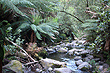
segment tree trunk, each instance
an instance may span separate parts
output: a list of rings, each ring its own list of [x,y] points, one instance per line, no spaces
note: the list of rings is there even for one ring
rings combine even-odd
[[[0,73],[2,73],[2,61],[0,57]]]
[[[110,38],[108,41],[107,39],[105,45],[104,50],[109,50],[110,46]]]

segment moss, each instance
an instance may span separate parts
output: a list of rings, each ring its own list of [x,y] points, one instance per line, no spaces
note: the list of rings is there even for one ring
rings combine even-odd
[[[46,50],[42,49],[42,50],[38,52],[38,55],[41,57],[46,58],[46,57],[48,54]]]
[[[56,71],[54,72],[56,73],[60,73],[62,72]]]
[[[17,73],[22,73],[22,65],[19,61],[15,60],[13,60],[6,66]]]
[[[61,66],[62,65],[52,64],[52,66],[50,67],[55,68],[60,68]]]

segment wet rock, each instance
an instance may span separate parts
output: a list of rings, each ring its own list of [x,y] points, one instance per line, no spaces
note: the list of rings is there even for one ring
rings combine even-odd
[[[3,68],[7,68],[11,69],[11,70],[16,72],[17,73],[22,73],[22,65],[19,61],[15,60],[10,61],[7,65],[3,66]]]
[[[93,59],[94,58],[93,55],[88,55],[86,56],[90,59]]]
[[[89,62],[91,60],[87,57],[83,59],[85,60],[83,61]]]
[[[70,50],[69,49],[68,53],[72,53],[77,52],[80,54],[84,53],[82,52],[86,50],[82,49],[77,49],[75,48]]]
[[[65,47],[65,45],[67,44],[63,43],[61,45],[60,43],[61,47]]]
[[[110,73],[110,70],[109,70],[105,72],[102,73]]]
[[[71,46],[71,43],[68,43],[64,46],[69,47]]]
[[[48,71],[52,71],[53,70],[50,66],[48,69]]]
[[[83,44],[85,41],[86,40],[79,40],[78,43]]]
[[[77,66],[83,63],[83,61],[81,60],[76,61],[75,63]]]
[[[41,63],[43,67],[47,70],[49,67],[54,68],[58,68],[66,66],[66,63],[64,62],[62,62],[55,60],[47,58],[45,59],[40,60]]]
[[[72,55],[76,52],[81,52],[85,50],[83,49],[77,49],[75,48],[68,51],[69,56],[70,55]],[[80,54],[81,53],[77,54],[80,55]]]
[[[81,55],[85,55],[91,52],[89,51],[91,50],[85,50],[81,52],[80,51]]]
[[[82,56],[77,56],[73,58],[75,59],[73,60],[77,61],[83,58],[80,57]]]
[[[100,61],[100,58],[94,58],[93,60],[96,62]]]
[[[37,73],[41,73],[43,71],[37,68],[36,71]]]
[[[60,48],[62,46],[58,45],[56,46],[54,47],[56,48]]]
[[[103,68],[109,68],[109,65],[107,64],[103,64]]]
[[[85,70],[87,70],[93,67],[87,62],[84,62],[78,66],[78,69]]]
[[[55,52],[55,50],[53,49],[48,48],[47,51],[48,52]]]
[[[105,63],[101,61],[98,62],[99,65],[103,65]]]
[[[73,55],[76,50],[75,48],[68,51],[69,56],[70,55]]]
[[[58,52],[62,53],[66,53],[67,52],[67,48],[65,47],[66,48],[62,48],[58,49]]]
[[[56,68],[53,70],[57,73],[72,73],[72,71],[68,68]]]
[[[96,66],[96,67],[99,71],[103,71],[103,66]]]
[[[80,45],[77,47],[81,48],[84,48],[84,45]]]
[[[79,56],[81,54],[78,52],[74,52],[75,55]]]

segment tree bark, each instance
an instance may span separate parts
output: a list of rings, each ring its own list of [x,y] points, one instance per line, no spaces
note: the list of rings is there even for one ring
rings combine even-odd
[[[2,59],[0,57],[0,73],[2,73]]]

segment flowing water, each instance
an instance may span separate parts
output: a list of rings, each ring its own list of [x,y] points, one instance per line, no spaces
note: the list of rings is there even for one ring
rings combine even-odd
[[[78,69],[77,68],[76,63],[75,65],[75,60],[73,58],[75,57],[71,56],[67,55],[69,54],[56,53],[52,53],[54,54],[51,54],[47,57],[49,58],[63,62],[66,62],[67,64],[67,68],[69,68],[73,71],[75,72],[73,73],[90,73],[86,71],[87,72],[82,71]]]

